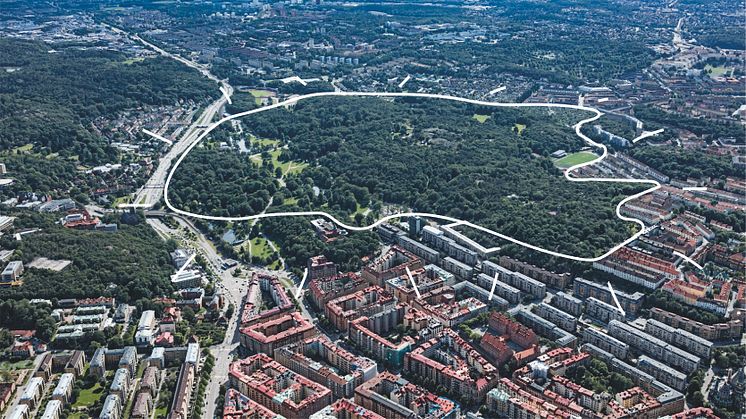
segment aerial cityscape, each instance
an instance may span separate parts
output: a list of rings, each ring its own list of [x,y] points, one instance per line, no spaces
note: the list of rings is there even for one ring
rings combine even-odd
[[[3,0],[0,11],[0,417],[12,419],[485,419],[495,418],[650,419],[745,418],[746,409],[746,0],[158,0]]]

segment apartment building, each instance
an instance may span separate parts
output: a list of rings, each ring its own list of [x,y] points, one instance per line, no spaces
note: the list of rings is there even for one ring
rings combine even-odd
[[[69,404],[72,393],[75,377],[72,373],[63,373],[60,377],[56,387],[54,389],[51,396],[52,400],[58,400],[64,404]]]
[[[346,273],[333,276],[311,280],[308,286],[308,297],[318,310],[323,310],[326,304],[333,299],[345,295],[361,290],[371,285],[359,275],[355,273]]]
[[[323,255],[308,258],[307,265],[307,279],[309,281],[321,278],[326,278],[338,275],[338,269],[336,264],[330,261]]]
[[[650,334],[662,340],[703,358],[711,358],[713,347],[713,343],[703,338],[681,329],[672,327],[662,322],[652,319],[647,319],[645,327],[645,331]]]
[[[403,248],[421,258],[427,262],[435,264],[440,261],[440,255],[438,251],[423,244],[415,240],[405,236],[398,236],[398,244]]]
[[[109,394],[105,400],[100,414],[99,419],[120,419],[122,416],[124,406],[123,406],[120,398],[115,394]]]
[[[247,419],[251,418],[266,419],[288,419],[252,400],[247,396],[232,388],[228,388],[225,393],[222,417],[224,419]]]
[[[499,264],[507,269],[521,273],[531,278],[541,282],[551,287],[562,289],[566,288],[569,284],[571,277],[569,273],[557,273],[529,263],[511,258],[504,255],[499,258]]]
[[[519,272],[512,271],[497,264],[490,261],[482,261],[482,272],[491,278],[498,274],[498,279],[530,295],[535,298],[544,298],[546,294],[546,285]]]
[[[577,325],[577,319],[575,316],[543,302],[536,306],[536,310],[535,313],[541,317],[557,325],[563,329],[571,333],[575,333]]]
[[[335,398],[347,398],[354,397],[354,388],[377,375],[377,363],[370,359],[354,355],[334,343],[325,336],[320,336],[295,343],[275,350],[274,359],[279,363],[297,373],[329,388]]]
[[[726,322],[709,325],[704,324],[674,313],[655,307],[650,309],[651,318],[655,319],[672,327],[686,331],[710,341],[734,339],[740,338],[743,331],[743,322],[738,319],[733,319]]]
[[[591,297],[595,298],[609,304],[615,304],[612,297],[611,292],[606,284],[597,283],[579,277],[574,279],[573,290],[573,294],[579,298],[584,299]],[[614,293],[625,312],[631,315],[636,314],[643,304],[644,300],[644,295],[641,291],[630,294],[614,289]]]
[[[311,415],[309,419],[385,419],[383,416],[379,415],[374,412],[356,404],[347,399],[341,399],[336,401],[331,405]]]
[[[423,241],[433,245],[437,249],[442,251],[449,256],[470,266],[476,265],[478,261],[478,253],[457,243],[454,239],[447,237],[443,231],[435,227],[429,226],[425,226],[422,230],[422,235]]]
[[[550,302],[550,304],[559,309],[576,317],[580,317],[582,313],[583,309],[583,301],[568,294],[563,291],[560,291],[555,294]]]
[[[446,327],[453,327],[463,322],[488,311],[488,306],[477,298],[473,297],[467,297],[457,300],[454,288],[449,286],[438,288],[421,295],[421,297],[412,301],[412,306],[417,309],[435,318]]]
[[[496,384],[498,377],[497,368],[480,355],[469,343],[464,340],[452,329],[448,328],[443,330],[439,335],[425,342],[404,357],[404,371],[417,377],[424,381],[433,381],[436,385],[445,387],[450,394],[458,394],[474,403],[481,401],[489,390]],[[476,377],[472,377],[472,370]],[[462,366],[455,369],[454,366]]]
[[[687,375],[665,364],[645,355],[641,355],[638,359],[637,363],[637,367],[664,383],[679,391],[685,391],[687,383]]]
[[[586,298],[586,307],[585,314],[603,323],[607,323],[612,320],[624,321],[625,317],[616,305],[609,304],[593,297]]]
[[[442,263],[442,267],[446,270],[453,273],[455,275],[460,279],[465,280],[471,280],[474,274],[474,270],[473,266],[468,265],[453,258],[449,256],[443,259]]]
[[[629,345],[607,334],[602,331],[592,327],[588,327],[582,331],[582,338],[584,342],[595,346],[609,353],[617,358],[626,359],[629,353]]]
[[[370,283],[383,287],[388,279],[406,275],[406,268],[413,272],[424,267],[423,260],[410,251],[406,250],[400,246],[394,245],[384,254],[363,268],[361,274],[362,278]]]
[[[578,338],[575,335],[564,330],[552,322],[545,319],[525,309],[521,309],[516,312],[516,317],[520,322],[536,331],[539,334],[553,341],[558,345],[562,347],[575,347]]]
[[[491,290],[494,283],[494,294],[503,298],[512,304],[518,304],[521,300],[521,291],[518,289],[502,281],[499,276],[496,280],[494,276],[490,276],[484,273],[480,273],[477,277],[477,284],[481,287],[487,290]]]
[[[324,308],[324,311],[327,318],[335,328],[341,331],[346,331],[350,321],[363,316],[371,316],[392,307],[397,303],[392,293],[376,285],[373,285],[359,291],[336,298],[328,302]]]
[[[416,417],[423,419],[458,419],[461,415],[460,408],[453,402],[445,398],[436,395],[421,387],[414,385],[401,377],[388,372],[384,372],[373,379],[358,387],[355,391],[355,403],[375,413],[388,419],[408,419]]]
[[[315,336],[318,332],[314,325],[297,312],[291,312],[275,319],[251,325],[240,330],[240,341],[242,350],[246,353],[273,353],[276,348]]]
[[[312,414],[332,403],[332,391],[326,387],[292,371],[274,360],[263,352],[230,364],[229,371],[229,380],[231,387],[272,411],[280,414],[288,419],[306,419]]]
[[[608,326],[609,334],[626,343],[637,350],[654,358],[664,362],[675,368],[687,373],[690,373],[697,369],[701,361],[699,357],[682,350],[635,327],[612,319]]]
[[[652,290],[659,288],[666,280],[677,278],[679,274],[673,262],[658,258],[648,253],[626,247],[622,247],[612,255],[599,261],[593,263],[593,268],[610,273],[618,277]]]

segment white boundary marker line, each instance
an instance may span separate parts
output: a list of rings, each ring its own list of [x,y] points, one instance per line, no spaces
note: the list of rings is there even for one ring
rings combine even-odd
[[[488,301],[491,301],[493,297],[495,288],[496,288],[496,284],[498,279],[498,272],[496,272],[493,279],[490,292],[488,299]]]
[[[685,191],[706,191],[707,189],[707,187],[685,187],[681,189]]]
[[[304,271],[303,276],[299,285],[296,290],[295,298],[298,300],[303,290],[303,286],[308,274],[308,268],[305,268]]]
[[[417,285],[414,281],[412,274],[408,266],[405,266],[406,272],[411,284],[414,289],[417,296],[417,300],[421,298],[421,295]]]
[[[680,257],[697,268],[697,269],[702,270],[704,269],[701,265],[689,257],[677,251],[673,251],[672,253],[676,256]]]
[[[502,91],[506,90],[507,86],[503,85],[504,86],[500,86],[494,89],[489,92],[489,95],[493,95]]]
[[[614,291],[610,282],[607,282],[607,285],[611,293],[613,299],[618,309],[622,314],[624,316],[626,316],[626,313],[621,306],[617,298],[615,291]]]
[[[401,88],[411,79],[411,76],[409,75],[407,75],[403,81],[399,83],[398,87]]]
[[[665,130],[662,128],[657,130],[648,132],[649,131],[644,131],[641,135],[633,139],[632,142],[633,144],[638,142],[643,139],[653,136],[655,136],[663,132]]]
[[[166,143],[170,146],[174,143],[170,140],[162,136],[147,129],[142,128],[142,132],[151,136],[161,141]]]
[[[601,112],[594,108],[575,105],[555,103],[514,103],[492,102],[438,94],[402,92],[317,92],[288,99],[282,102],[226,116],[208,127],[200,135],[180,156],[169,172],[164,185],[164,200],[167,207],[177,214],[201,219],[217,221],[242,221],[266,218],[292,216],[308,216],[323,217],[349,231],[368,231],[392,219],[404,217],[417,216],[444,221],[459,223],[502,239],[548,255],[584,262],[594,262],[602,260],[642,235],[646,226],[642,220],[621,214],[620,209],[625,203],[661,188],[661,184],[655,180],[645,179],[610,178],[577,178],[570,176],[573,171],[596,163],[604,159],[608,154],[607,146],[592,140],[581,132],[583,125],[596,120],[602,116]],[[565,170],[564,175],[567,180],[573,182],[600,182],[642,184],[650,185],[650,187],[619,202],[616,207],[616,215],[621,220],[635,223],[641,228],[638,232],[598,257],[580,257],[550,250],[518,240],[506,235],[479,225],[452,217],[430,213],[412,212],[399,213],[386,216],[367,226],[348,225],[327,212],[319,211],[275,212],[239,217],[216,216],[197,214],[174,207],[168,197],[168,189],[174,173],[188,153],[205,137],[221,123],[252,114],[290,105],[306,99],[331,96],[370,97],[412,97],[442,99],[483,106],[523,108],[543,107],[573,109],[591,112],[596,115],[580,121],[574,127],[576,134],[590,145],[602,150],[602,155],[593,160],[573,166]]]
[[[176,273],[176,275],[178,275],[182,273],[193,261],[195,258],[197,254],[195,251],[179,269]]]
[[[221,85],[219,88],[223,95],[226,99],[228,104],[232,104],[232,101],[230,97],[224,87]]]
[[[118,205],[118,208],[151,208],[152,206],[153,205],[145,204],[135,204],[129,203],[131,204],[123,203]]]

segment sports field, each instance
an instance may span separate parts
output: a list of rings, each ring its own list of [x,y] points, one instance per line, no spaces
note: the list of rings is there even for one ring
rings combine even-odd
[[[572,153],[562,158],[555,160],[554,165],[562,169],[571,167],[575,165],[583,163],[594,160],[599,156],[595,154],[590,152],[581,151],[583,152]]]

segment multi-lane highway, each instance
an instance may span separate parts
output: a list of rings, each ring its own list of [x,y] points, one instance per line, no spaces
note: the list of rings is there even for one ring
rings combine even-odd
[[[233,94],[233,88],[226,80],[222,80],[210,72],[209,67],[195,62],[176,54],[171,53],[145,40],[136,34],[130,34],[123,30],[115,27],[109,26],[112,31],[127,36],[131,39],[164,56],[175,60],[197,70],[204,76],[220,85],[216,88],[222,93],[219,98],[207,106],[197,119],[186,129],[179,139],[173,139],[174,143],[165,155],[160,158],[156,169],[147,182],[137,192],[132,202],[135,206],[143,208],[151,208],[158,203],[163,195],[163,186],[173,160],[183,153],[193,143],[199,138],[204,129],[210,125]]]

